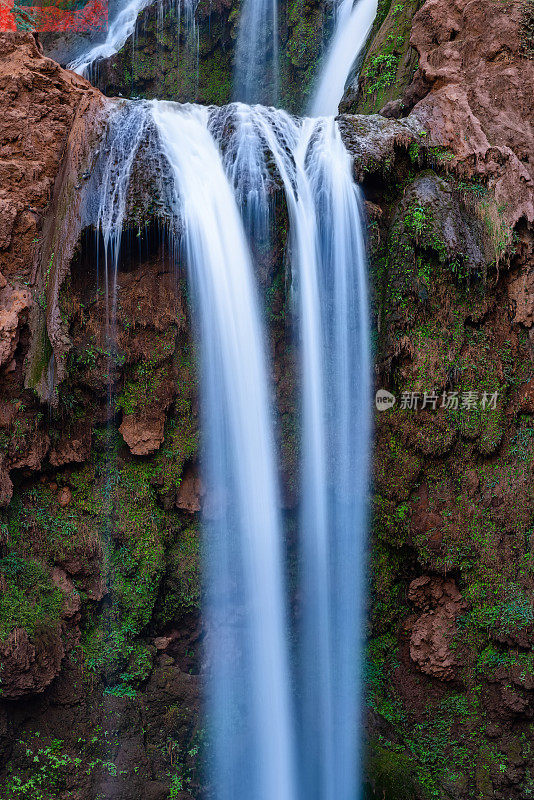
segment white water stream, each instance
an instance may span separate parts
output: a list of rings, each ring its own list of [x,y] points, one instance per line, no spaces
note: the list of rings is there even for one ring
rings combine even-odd
[[[215,800],[358,800],[361,793],[362,656],[366,597],[365,583],[369,457],[371,435],[369,325],[363,203],[352,176],[352,163],[334,118],[349,71],[367,37],[376,11],[377,0],[342,1],[335,33],[312,109],[329,118],[297,119],[277,109],[237,104],[218,110],[163,102],[132,103],[112,144],[98,214],[98,225],[113,255],[114,275],[131,170],[145,126],[156,126],[159,158],[168,165],[174,189],[166,211],[178,221],[180,252],[187,266],[202,360],[203,468],[209,501],[204,510],[206,664],[206,709],[211,743],[210,782]],[[301,370],[301,484],[298,593],[299,607],[292,669],[284,552],[263,325],[248,239],[265,242],[270,227],[272,190],[276,183],[284,195],[289,218],[288,260]],[[276,8],[271,0],[246,0],[237,47],[237,95],[252,101],[262,95],[262,76],[268,75],[267,92],[276,92]],[[111,26],[108,40],[78,61],[78,72],[118,50],[135,29],[135,19],[147,0],[132,0]]]
[[[351,69],[363,48],[371,30],[378,9],[378,0],[340,0],[333,37],[328,49],[310,109],[312,116],[336,116]]]

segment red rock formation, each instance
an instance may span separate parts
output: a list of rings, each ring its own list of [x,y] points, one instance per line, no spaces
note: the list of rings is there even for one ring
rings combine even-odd
[[[415,107],[413,112],[431,133],[433,139],[454,151],[456,165],[462,167],[467,175],[481,178],[494,188],[497,203],[509,225],[514,225],[521,217],[534,223],[534,165],[531,160],[534,149],[534,105],[532,101],[532,88],[534,84],[534,60],[521,57],[522,47],[524,4],[515,0],[428,0],[414,18],[411,43],[419,53],[420,63],[416,81],[432,88]]]
[[[433,677],[443,680],[450,680],[458,677],[459,658],[453,644],[456,633],[456,619],[466,605],[454,581],[425,575],[412,581],[409,588],[408,598],[418,609],[424,612],[412,625],[410,640],[410,655],[421,671]]]
[[[87,82],[41,54],[33,35],[29,33],[0,33],[0,172],[0,270],[8,279],[15,275],[18,281],[31,279],[43,217],[50,200],[67,138],[77,109],[84,95],[97,93]]]
[[[142,456],[147,455],[157,450],[160,446],[164,437],[164,432],[165,414],[164,410],[158,410],[152,411],[144,410],[136,414],[125,415],[119,429],[124,439],[133,454]]]
[[[60,627],[50,633],[46,640],[40,639],[33,643],[25,629],[19,628],[14,629],[0,645],[0,655],[2,687],[2,697],[7,698],[14,698],[43,691],[59,673],[61,662],[65,654]]]

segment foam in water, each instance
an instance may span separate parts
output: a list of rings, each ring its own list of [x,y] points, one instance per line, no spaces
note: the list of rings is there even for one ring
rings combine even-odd
[[[197,315],[202,357],[202,398],[205,452],[204,474],[211,500],[205,521],[207,662],[207,709],[211,738],[213,795],[220,800],[291,800],[295,797],[288,665],[279,508],[263,340],[249,251],[234,194],[223,168],[221,155],[208,128],[209,109],[154,102],[151,110],[161,137],[163,152],[174,172],[177,204],[183,219],[183,243]]]
[[[310,113],[314,116],[336,116],[351,69],[363,48],[368,37],[377,12],[378,0],[358,0],[353,4],[354,0],[340,0],[333,37],[327,52],[326,58],[310,109]]]

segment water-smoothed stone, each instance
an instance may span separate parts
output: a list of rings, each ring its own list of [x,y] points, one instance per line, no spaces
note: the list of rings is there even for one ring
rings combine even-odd
[[[391,171],[394,167],[396,155],[400,152],[406,152],[412,142],[424,147],[426,134],[424,127],[417,118],[411,117],[401,120],[388,119],[377,114],[373,115],[357,115],[343,114],[337,118],[340,129],[346,148],[354,158],[355,178],[360,181],[370,172],[382,173]]]

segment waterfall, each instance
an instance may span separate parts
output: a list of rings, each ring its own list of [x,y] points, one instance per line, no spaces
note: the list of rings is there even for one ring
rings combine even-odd
[[[299,727],[298,796],[305,800],[355,800],[360,793],[361,702],[361,670],[364,614],[367,515],[366,510],[370,431],[370,373],[364,218],[360,192],[353,182],[351,159],[345,148],[336,122],[332,118],[295,120],[283,111],[238,105],[220,113],[217,130],[233,129],[232,140],[226,146],[226,165],[238,196],[245,205],[245,220],[257,216],[251,227],[263,227],[269,210],[270,154],[284,188],[289,212],[291,265],[295,311],[299,321],[302,380],[302,487],[300,549],[301,620],[297,679]],[[228,113],[232,118],[232,126],[225,125]]]
[[[264,347],[249,251],[234,194],[224,171],[221,156],[208,127],[209,109],[155,102],[151,110],[161,137],[163,152],[174,172],[177,210],[184,226],[183,247],[188,267],[201,344],[205,456],[204,473],[210,499],[205,518],[207,663],[208,672],[207,707],[211,735],[213,795],[219,800],[292,800],[295,796],[289,686],[278,491],[271,428]]]
[[[378,9],[378,0],[356,0],[353,7],[354,0],[340,0],[334,34],[326,56],[325,64],[321,70],[321,74],[311,107],[311,113],[315,116],[335,116],[344,93],[345,85],[352,67],[363,48],[371,30]]]
[[[109,27],[106,39],[101,43],[95,45],[68,65],[70,69],[85,77],[89,76],[93,64],[101,60],[111,57],[120,51],[129,37],[134,34],[138,16],[153,0],[130,0],[119,12]]]
[[[359,795],[361,731],[361,673],[364,630],[368,471],[370,432],[370,378],[366,262],[361,196],[351,177],[351,161],[334,120],[320,121],[320,127],[306,167],[315,216],[316,271],[304,280],[303,273],[310,263],[303,264],[299,275],[301,328],[303,356],[303,488],[301,523],[302,536],[303,634],[301,657],[303,706],[302,710],[303,796],[310,800],[355,800]]]
[[[84,52],[69,64],[68,68],[85,77],[93,80],[93,71],[96,64],[100,61],[112,57],[121,50],[129,38],[135,35],[138,17],[145,8],[152,4],[155,0],[130,0],[119,12],[109,27],[107,35],[104,41],[93,46],[89,50]],[[184,5],[184,15],[186,27],[197,39],[198,35],[195,30],[195,11],[198,0],[176,0],[176,6],[178,17],[178,29],[182,18],[182,1]],[[157,0],[158,8],[158,24],[161,25],[163,17],[164,5],[169,0]]]
[[[155,189],[177,241],[175,251],[186,263],[202,363],[203,475],[207,491],[204,511],[204,592],[206,704],[210,746],[209,778],[215,800],[357,800],[361,797],[362,685],[369,450],[371,432],[369,330],[363,202],[352,177],[352,163],[334,118],[297,119],[280,110],[237,103],[221,109],[154,101],[118,103],[111,115],[103,165],[93,178],[102,193],[95,218],[116,265],[121,230],[127,217],[129,192],[144,140],[149,139],[155,174],[164,173]],[[274,211],[271,200],[276,186],[285,196],[289,220],[287,260],[300,361],[301,409],[301,491],[298,554],[299,565],[294,665],[291,669],[279,493],[269,397],[268,369],[250,243],[267,237]]]
[[[236,45],[234,95],[236,100],[248,103],[276,104],[278,89],[278,19],[277,0],[244,0],[240,16],[238,37]]]

